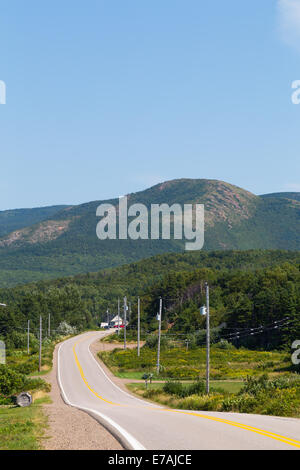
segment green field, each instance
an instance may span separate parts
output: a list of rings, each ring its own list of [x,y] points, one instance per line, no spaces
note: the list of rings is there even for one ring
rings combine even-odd
[[[213,346],[211,349],[211,380],[242,380],[249,376],[258,376],[266,372],[272,376],[287,374],[291,366],[290,354],[285,352],[277,351],[268,352],[264,351],[254,351],[241,348],[242,349],[223,350]],[[159,376],[154,375],[154,379],[167,379],[192,380],[205,377],[206,363],[206,352],[205,348],[196,348],[188,351],[184,348],[170,348],[161,351],[161,361],[162,369]],[[137,357],[137,353],[136,349],[116,349],[110,352],[100,352],[99,356],[116,375],[124,378],[141,379],[144,373],[155,373],[156,357],[156,350],[146,347],[142,347],[140,357]]]
[[[282,351],[254,351],[241,348],[220,349],[214,345],[211,349],[211,372],[210,395],[206,394],[205,386],[206,352],[205,348],[198,348],[187,350],[183,348],[166,348],[161,351],[162,371],[156,376],[156,349],[144,346],[141,350],[141,354],[138,358],[136,349],[126,350],[117,348],[109,352],[99,352],[99,356],[116,376],[132,379],[133,383],[126,384],[129,390],[139,396],[172,408],[192,410],[251,413],[281,416],[300,417],[300,375],[292,372],[290,355]],[[134,383],[134,380],[139,380],[149,373],[153,374],[153,382],[146,387],[145,383]]]

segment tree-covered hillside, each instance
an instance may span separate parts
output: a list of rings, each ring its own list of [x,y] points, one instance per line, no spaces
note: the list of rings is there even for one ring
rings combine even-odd
[[[0,237],[3,237],[8,234],[16,230],[22,229],[24,228],[40,222],[52,216],[67,206],[63,205],[53,206],[37,208],[29,209],[16,209],[12,210],[0,211]]]
[[[239,344],[246,344],[250,347],[273,348],[288,346],[300,336],[300,253],[277,251],[249,251],[247,252],[206,252],[160,255],[153,258],[121,267],[73,277],[37,283],[0,290],[0,301],[7,303],[9,307],[0,309],[0,328],[3,335],[10,335],[15,331],[24,332],[29,318],[33,329],[37,329],[40,315],[47,321],[50,312],[53,329],[63,320],[80,330],[88,327],[93,328],[106,318],[106,309],[114,316],[117,312],[117,300],[122,298],[126,295],[131,305],[130,327],[135,328],[137,311],[137,296],[141,297],[142,313],[142,326],[145,331],[152,332],[157,328],[156,317],[160,295],[163,299],[164,328],[170,328],[173,333],[195,334],[198,330],[196,341],[203,341],[204,318],[200,316],[199,307],[205,303],[204,284],[207,280],[211,287],[211,312],[213,330],[226,322],[226,330],[220,330],[216,338],[227,338],[232,332],[241,331],[263,327],[264,331],[253,336],[242,337]],[[280,320],[279,328],[274,328]]]
[[[279,193],[274,193],[268,194],[261,196],[264,198],[282,198],[291,200],[300,201],[300,193],[298,192],[283,192]]]

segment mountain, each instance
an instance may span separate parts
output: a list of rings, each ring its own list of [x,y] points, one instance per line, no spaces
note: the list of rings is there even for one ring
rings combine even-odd
[[[0,211],[0,238],[16,230],[21,229],[42,221],[52,216],[60,210],[68,206],[64,205],[57,206],[53,206],[29,209],[20,209],[12,210]]]
[[[118,206],[118,199],[106,201],[95,201],[80,205],[67,207],[54,213],[42,221],[14,231],[0,238],[0,286],[5,286],[42,279],[48,279],[89,272],[137,261],[157,254],[169,252],[184,252],[184,240],[110,240],[100,241],[96,236],[96,226],[99,220],[96,216],[96,209],[103,202]],[[158,203],[174,204],[201,203],[205,205],[205,241],[204,250],[234,250],[269,249],[300,250],[300,201],[283,197],[257,196],[245,190],[221,181],[198,179],[179,179],[165,182],[128,196],[128,204],[143,203],[150,209],[151,204]]]
[[[266,198],[282,198],[292,200],[300,201],[300,193],[298,192],[282,192],[278,193],[274,193],[262,195],[261,197]]]

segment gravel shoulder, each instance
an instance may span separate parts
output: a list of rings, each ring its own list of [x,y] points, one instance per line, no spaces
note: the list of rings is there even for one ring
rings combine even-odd
[[[124,450],[119,442],[103,427],[94,419],[86,413],[71,406],[65,404],[61,396],[56,374],[57,368],[57,358],[58,344],[54,350],[53,367],[49,375],[42,377],[51,384],[51,388],[50,397],[53,403],[43,405],[43,409],[48,419],[48,431],[41,444],[45,450]]]

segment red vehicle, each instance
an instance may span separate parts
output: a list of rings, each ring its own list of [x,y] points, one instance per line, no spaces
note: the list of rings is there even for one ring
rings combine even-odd
[[[123,328],[126,326],[124,324],[120,325],[119,326],[121,328]],[[119,327],[117,326],[119,325],[115,325],[114,324],[114,328],[118,328]]]

